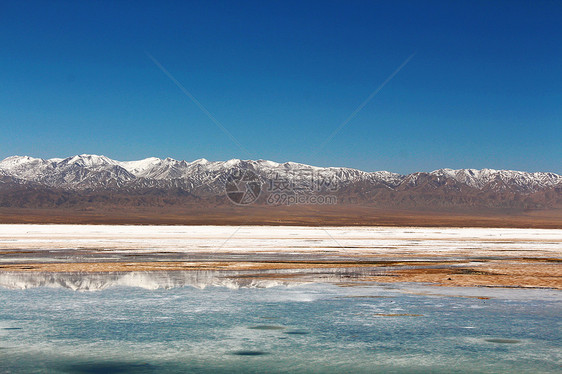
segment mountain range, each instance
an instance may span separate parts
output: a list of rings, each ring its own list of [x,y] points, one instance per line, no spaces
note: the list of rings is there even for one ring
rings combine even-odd
[[[249,160],[209,161],[201,159],[190,162],[152,157],[136,161],[117,161],[104,156],[82,154],[66,158],[43,159],[26,156],[13,156],[0,161],[0,208],[52,208],[87,209],[94,207],[165,207],[193,205],[213,208],[233,203],[227,198],[225,186],[236,170],[250,175],[261,187],[260,195],[253,205],[267,205],[267,197],[275,192],[291,195],[315,195],[334,196],[337,205],[355,205],[365,207],[414,210],[467,208],[474,209],[559,209],[562,205],[562,176],[551,172],[531,172],[487,169],[440,169],[430,172],[419,172],[403,175],[386,171],[367,172],[346,167],[318,167],[292,162],[279,163],[265,160]]]

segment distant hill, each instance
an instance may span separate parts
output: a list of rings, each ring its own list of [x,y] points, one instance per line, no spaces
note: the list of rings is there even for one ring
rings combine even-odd
[[[146,216],[161,216],[173,212],[181,217],[189,211],[198,213],[198,217],[221,216],[224,212],[235,209],[242,218],[252,210],[265,218],[270,213],[269,221],[276,222],[275,215],[282,211],[290,211],[295,221],[287,222],[287,216],[279,215],[277,221],[281,223],[297,223],[300,210],[303,216],[313,214],[324,223],[328,211],[332,214],[353,217],[354,210],[358,215],[354,221],[358,224],[372,212],[389,210],[421,216],[423,212],[442,212],[474,216],[510,216],[527,214],[531,211],[557,211],[562,208],[562,176],[547,172],[532,173],[519,171],[484,169],[446,169],[402,175],[386,171],[366,172],[355,169],[339,167],[324,168],[291,162],[279,163],[263,160],[235,160],[213,162],[202,159],[191,162],[170,159],[149,158],[137,161],[118,161],[95,155],[79,155],[66,158],[42,159],[25,156],[11,156],[0,162],[0,209],[12,212],[16,209],[49,210],[56,212],[98,212],[106,217],[131,213],[131,217],[143,211]],[[17,213],[0,213],[3,222],[17,222]],[[370,221],[364,224],[377,224]]]

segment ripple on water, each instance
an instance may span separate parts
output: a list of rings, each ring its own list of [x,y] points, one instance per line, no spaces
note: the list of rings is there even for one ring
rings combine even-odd
[[[288,331],[284,332],[284,334],[295,335],[305,335],[309,334],[309,332],[302,330],[290,330],[292,331]]]
[[[421,317],[424,315],[420,314],[402,313],[376,313],[373,315],[380,317]]]
[[[102,373],[107,374],[130,373],[151,373],[157,371],[155,367],[147,363],[119,362],[86,362],[82,363],[78,363],[67,366],[64,371],[70,373],[96,374],[100,374]]]
[[[248,327],[249,329],[258,330],[282,330],[286,328],[284,326],[272,325],[258,325],[254,326]]]
[[[491,338],[489,339],[485,339],[485,341],[493,343],[506,344],[516,344],[521,342],[520,340],[514,339],[495,338]]]
[[[260,356],[269,354],[268,352],[255,350],[240,350],[232,353],[233,355],[244,356]]]

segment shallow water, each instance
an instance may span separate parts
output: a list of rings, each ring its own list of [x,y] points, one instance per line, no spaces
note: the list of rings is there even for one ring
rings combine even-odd
[[[33,373],[229,373],[233,372],[360,373],[385,372],[415,373],[528,372],[560,372],[562,360],[561,322],[562,302],[561,292],[549,289],[459,288],[400,283],[386,284],[363,282],[371,277],[391,277],[393,268],[421,268],[436,261],[432,267],[447,266],[464,268],[478,261],[559,258],[562,248],[562,230],[421,228],[363,228],[155,226],[0,225],[0,264],[20,270],[0,272],[0,373],[14,372]],[[191,271],[136,271],[86,272],[79,270],[55,273],[30,271],[36,264],[102,263],[125,263],[132,262],[193,262]],[[250,270],[243,263],[252,264],[257,259],[266,262],[292,262],[324,264],[364,263],[361,268],[304,266],[300,269]],[[213,261],[232,262],[234,267],[194,270]]]
[[[37,287],[24,290],[0,288],[0,372],[107,373],[195,372],[200,373],[242,372],[326,372],[331,373],[416,372],[558,372],[562,363],[561,346],[561,303],[559,291],[512,289],[449,288],[414,285],[388,285],[358,284],[349,288],[326,284],[275,285],[268,288],[231,288],[212,286],[202,289],[189,286],[151,289],[117,285],[94,292],[78,292],[61,287]]]

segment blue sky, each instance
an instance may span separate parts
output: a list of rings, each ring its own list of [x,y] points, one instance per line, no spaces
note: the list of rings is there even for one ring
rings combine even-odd
[[[562,172],[562,1],[527,1],[174,1],[85,1],[1,2],[0,16],[0,158],[16,154],[48,158],[93,152],[124,161],[152,156],[192,160],[203,157],[212,160],[246,158],[301,162],[323,166],[348,166],[370,171],[387,170],[404,173],[442,168],[488,168]],[[147,54],[154,56],[250,153],[245,152],[163,73]],[[318,148],[413,52],[414,56],[325,147]]]

